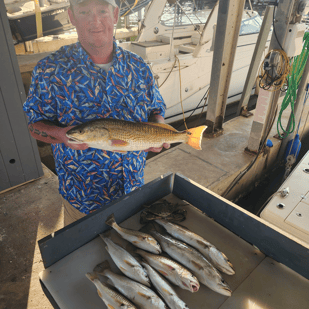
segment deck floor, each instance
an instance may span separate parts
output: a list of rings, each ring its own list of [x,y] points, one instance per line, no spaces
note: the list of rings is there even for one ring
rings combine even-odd
[[[34,309],[51,309],[52,307],[40,287],[38,274],[44,269],[37,243],[38,240],[63,227],[63,212],[61,204],[61,199],[58,193],[58,183],[57,176],[44,166],[44,176],[40,179],[0,194],[0,250],[1,254],[0,261],[1,265],[0,272],[0,308],[7,309],[23,308]],[[220,194],[224,191],[228,185],[255,157],[244,152],[250,132],[253,117],[249,118],[238,117],[224,123],[224,135],[214,139],[204,138],[202,144],[203,151],[197,151],[186,145],[180,145],[164,152],[148,160],[145,172],[145,181],[148,182],[167,172],[177,172]],[[270,136],[274,146],[270,151],[268,158],[264,155],[231,193],[231,197],[246,189],[249,180],[253,181],[265,173],[267,167],[269,167],[275,162],[280,144],[279,140],[272,137],[276,132],[275,127]],[[309,109],[307,106],[303,118],[306,118]],[[288,112],[284,116],[284,121],[287,122]]]

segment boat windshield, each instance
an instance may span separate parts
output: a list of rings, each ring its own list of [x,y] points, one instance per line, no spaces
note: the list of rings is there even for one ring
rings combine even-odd
[[[193,1],[184,1],[179,2],[181,6],[176,5],[176,6],[167,3],[162,13],[160,23],[166,26],[173,27],[175,19],[175,26],[182,26],[194,24],[204,24],[206,21],[212,9],[207,6],[203,6],[197,7]],[[176,13],[176,16],[173,15]]]
[[[210,1],[206,2],[201,1],[199,6],[197,5],[198,1],[180,1],[180,6],[167,3],[162,13],[160,23],[168,27],[173,27],[175,21],[175,27],[185,26],[193,24],[205,24],[208,18],[212,8],[214,4]],[[262,19],[260,15],[255,11],[245,10],[243,14],[242,21],[240,29],[240,35],[259,33],[262,23]],[[173,15],[176,13],[176,16]]]
[[[262,23],[262,19],[260,15],[256,12],[252,11],[245,11],[243,15],[242,21],[239,34],[242,35],[250,34],[259,33]]]

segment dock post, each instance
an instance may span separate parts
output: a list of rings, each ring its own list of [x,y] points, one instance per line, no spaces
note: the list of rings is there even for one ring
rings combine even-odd
[[[216,32],[215,39],[213,56],[211,77],[209,97],[209,101],[207,110],[206,123],[207,127],[206,135],[210,137],[215,136],[222,133],[223,129],[222,127],[224,118],[228,93],[237,44],[245,1],[246,0],[220,0],[219,3]]]
[[[273,20],[273,16],[274,6],[268,6],[265,13],[259,35],[256,44],[245,83],[244,89],[238,106],[237,112],[237,116],[241,115],[242,110],[247,108],[251,93],[257,76],[260,63],[264,51],[265,51],[267,39],[269,35],[271,25]]]
[[[273,120],[276,115],[280,90],[270,91],[260,89],[256,109],[252,126],[248,143],[246,150],[252,153],[258,153],[263,143],[267,138],[273,124]],[[273,22],[275,31],[273,31],[269,49],[269,51],[276,49],[280,49],[281,50],[285,43],[287,33],[290,22],[295,14],[297,9],[295,5],[299,0],[284,0],[280,1],[276,10],[276,14]]]

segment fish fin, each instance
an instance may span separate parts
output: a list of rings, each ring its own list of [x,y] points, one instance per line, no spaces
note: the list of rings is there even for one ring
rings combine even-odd
[[[114,223],[115,225],[116,223],[115,219],[114,214],[112,214],[106,219],[105,224],[106,224],[112,227],[113,227]]]
[[[116,146],[123,147],[129,145],[129,143],[123,140],[115,139],[110,139],[111,145],[112,146]]]
[[[100,298],[104,297],[103,296],[101,292],[97,289],[97,292]]]
[[[99,279],[97,274],[93,272],[91,273],[87,273],[86,276],[90,281],[94,281],[95,279]]]
[[[152,297],[145,294],[141,292],[137,292],[140,296],[146,299],[151,299]]]
[[[163,264],[166,265],[169,269],[169,270],[173,271],[176,269],[170,265],[169,265],[165,263]]]
[[[108,269],[110,270],[110,265],[108,261],[106,259],[104,262],[98,264],[98,266],[97,264],[93,270],[96,274],[99,274],[104,275],[104,271]]]
[[[204,269],[204,267],[198,263],[194,261],[191,261],[192,264],[200,270]]]
[[[200,245],[204,247],[205,248],[210,248],[211,246],[211,245],[199,240],[195,241]]]
[[[109,304],[107,305],[108,309],[114,309],[116,308]]]
[[[131,267],[135,267],[137,266],[133,264],[127,260],[124,260],[125,263]]]
[[[168,274],[162,270],[158,270],[160,269],[157,270],[163,275],[167,277],[168,277]]]
[[[203,133],[207,127],[208,126],[199,126],[199,127],[188,129],[188,134],[189,139],[187,143],[187,144],[195,149],[200,150],[201,150],[201,142],[203,134]]]
[[[176,132],[180,132],[178,131],[173,127],[170,125],[164,123],[160,123],[146,122],[148,123],[144,123],[151,126],[155,126],[170,130]]]
[[[126,269],[120,266],[119,265],[120,270],[125,273],[126,271]]]

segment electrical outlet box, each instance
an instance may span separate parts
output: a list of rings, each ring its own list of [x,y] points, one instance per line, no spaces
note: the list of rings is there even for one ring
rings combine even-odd
[[[301,53],[303,45],[303,37],[306,30],[306,24],[302,23],[303,24],[297,23],[295,24],[290,24],[289,27],[286,39],[283,48],[286,53],[288,57],[293,57],[297,56]]]

